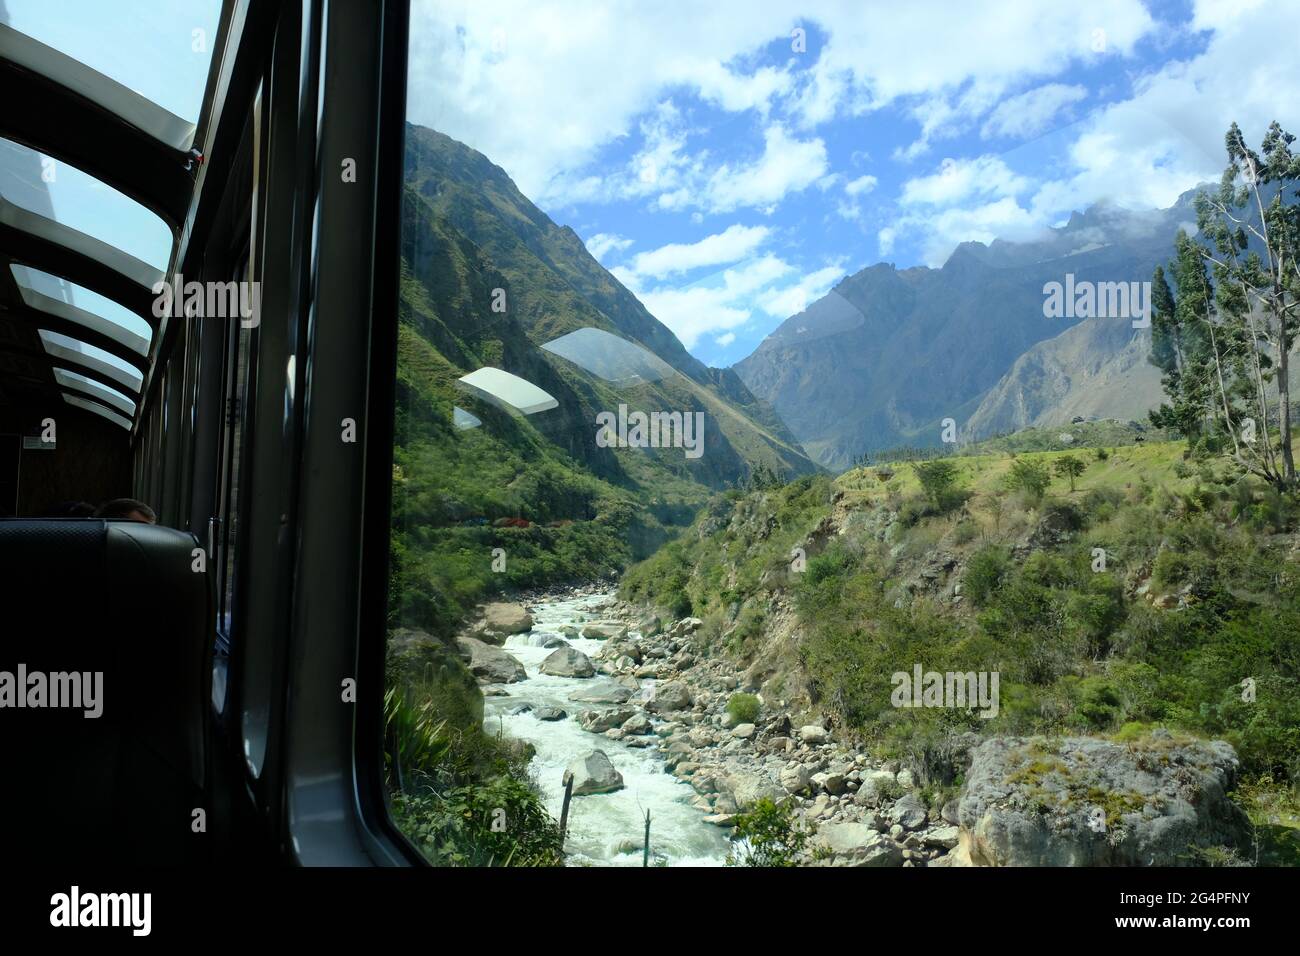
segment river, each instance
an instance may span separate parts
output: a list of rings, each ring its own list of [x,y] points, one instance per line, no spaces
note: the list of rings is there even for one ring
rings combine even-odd
[[[540,665],[553,650],[529,645],[529,635],[515,635],[507,640],[504,648],[524,665],[529,679],[506,686],[507,696],[489,697],[485,703],[485,727],[490,731],[503,730],[507,736],[530,742],[537,750],[529,767],[542,789],[547,808],[558,821],[562,808],[564,768],[576,757],[596,748],[603,751],[622,775],[625,787],[613,793],[579,796],[571,799],[566,846],[570,865],[641,866],[645,810],[651,811],[651,864],[675,866],[721,866],[729,848],[725,830],[704,822],[704,812],[691,805],[694,790],[668,773],[656,747],[636,748],[584,730],[576,720],[581,711],[611,706],[570,701],[570,695],[611,679],[598,673],[594,678],[566,678],[539,674]],[[599,619],[596,607],[610,601],[612,594],[593,594],[531,605],[535,622],[532,633],[559,634],[561,626]],[[520,703],[561,708],[569,716],[559,721],[541,721],[531,713],[509,714]],[[603,641],[563,637],[572,646],[595,660]]]

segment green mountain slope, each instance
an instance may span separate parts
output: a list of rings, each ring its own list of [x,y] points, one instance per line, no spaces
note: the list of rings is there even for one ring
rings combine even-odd
[[[561,581],[598,579],[651,552],[690,520],[711,491],[742,482],[757,469],[795,476],[816,470],[770,408],[753,396],[733,372],[707,368],[690,356],[671,333],[591,258],[573,231],[556,226],[483,156],[433,131],[411,126],[403,210],[394,511],[392,623],[447,637],[478,601],[488,594]],[[610,381],[538,346],[577,329],[598,329],[637,344],[667,363],[659,380]],[[703,451],[696,458],[680,448],[604,448],[597,440],[597,414],[629,410],[703,414]],[[501,368],[545,390],[556,406],[524,417],[464,392],[457,379],[483,367]],[[452,417],[457,406],[479,419],[479,427],[457,428]]]

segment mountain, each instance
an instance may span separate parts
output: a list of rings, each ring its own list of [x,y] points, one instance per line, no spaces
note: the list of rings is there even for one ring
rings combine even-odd
[[[844,279],[825,296],[782,324],[734,369],[751,391],[771,404],[816,461],[840,471],[861,454],[906,444],[933,445],[939,441],[943,418],[954,418],[963,438],[976,438],[1028,424],[1058,424],[1080,413],[1138,419],[1159,395],[1159,378],[1144,362],[1150,330],[1134,330],[1128,318],[1046,318],[1044,286],[1072,274],[1076,282],[1144,282],[1170,257],[1177,228],[1195,229],[1194,191],[1188,191],[1170,209],[1136,212],[1101,202],[1031,242],[961,243],[940,269],[874,264]]]
[[[504,171],[483,155],[437,131],[408,124],[405,179],[410,193],[441,228],[467,241],[502,279],[515,345],[538,347],[581,328],[600,329],[643,347],[670,367],[673,374],[620,393],[574,364],[542,352],[525,362],[531,373],[537,360],[544,361],[572,392],[561,416],[535,416],[565,448],[607,475],[620,472],[613,455],[595,446],[595,414],[603,410],[616,410],[620,402],[645,411],[701,410],[705,416],[705,455],[684,462],[680,452],[651,451],[650,457],[680,475],[716,488],[744,477],[755,464],[796,477],[816,469],[779,417],[730,370],[710,369],[693,357],[666,326],[590,255],[580,237],[568,226],[558,226],[520,192]],[[474,318],[480,323],[497,315],[485,308]]]
[[[481,154],[433,130],[408,125],[403,203],[393,511],[393,625],[449,636],[480,599],[493,592],[603,577],[652,551],[688,523],[709,494],[767,472],[797,476],[818,470],[771,408],[748,389],[734,371],[708,368],[690,355],[672,333],[591,257],[573,230],[557,225],[520,193],[505,173]],[[622,408],[630,411],[674,413],[703,422],[699,447],[609,447],[596,416]],[[485,368],[501,369],[543,390],[554,402],[521,416],[462,386],[460,378]]]

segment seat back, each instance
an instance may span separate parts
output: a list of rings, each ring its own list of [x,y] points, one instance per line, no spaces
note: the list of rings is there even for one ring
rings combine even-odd
[[[132,521],[0,520],[0,753],[5,772],[0,787],[0,843],[24,860],[48,864],[89,862],[176,865],[202,861],[208,850],[193,826],[196,810],[204,809],[208,782],[210,693],[214,626],[209,575],[195,568],[196,539],[187,533]]]

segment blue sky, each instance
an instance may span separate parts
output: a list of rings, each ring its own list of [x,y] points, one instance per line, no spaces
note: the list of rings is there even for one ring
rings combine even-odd
[[[482,150],[557,222],[573,225],[592,251],[704,362],[725,367],[748,354],[776,325],[827,291],[839,278],[874,262],[939,266],[961,240],[1028,239],[1102,198],[1136,209],[1167,206],[1189,187],[1220,175],[1223,133],[1235,119],[1254,143],[1273,118],[1294,130],[1300,94],[1300,59],[1277,32],[1300,22],[1298,0],[1191,0],[1169,3],[1097,0],[1086,5],[1004,0],[994,3],[765,2],[660,3],[442,2],[415,0],[408,116]]]

